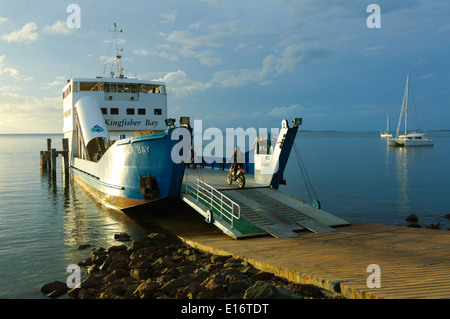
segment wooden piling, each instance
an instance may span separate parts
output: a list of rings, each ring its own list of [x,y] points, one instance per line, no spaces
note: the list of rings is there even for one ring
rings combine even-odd
[[[48,138],[47,141],[47,167],[50,171],[51,169],[51,155],[50,157],[51,149],[51,144],[52,142],[50,138]]]
[[[58,151],[54,148],[52,148],[52,142],[49,137],[47,140],[47,151],[40,151],[40,167],[45,170],[49,170],[52,177],[56,179],[56,159],[61,153],[62,161],[62,170],[66,177],[69,173],[69,142],[67,138],[63,138],[62,141],[63,151]]]
[[[62,141],[63,151],[61,152],[62,156],[62,166],[64,174],[67,175],[69,174],[69,151],[68,140],[67,138],[63,138]]]
[[[51,161],[51,171],[52,177],[56,178],[56,160],[57,154],[56,149],[51,149],[50,155]]]

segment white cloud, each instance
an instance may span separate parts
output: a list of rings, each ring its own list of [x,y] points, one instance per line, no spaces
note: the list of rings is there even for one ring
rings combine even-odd
[[[167,74],[162,78],[156,80],[166,82],[169,91],[173,93],[175,97],[179,98],[183,98],[188,96],[194,93],[199,91],[203,91],[211,87],[211,83],[207,83],[199,81],[194,81],[188,77],[186,73],[181,70],[175,72],[171,72]]]
[[[17,80],[20,78],[18,70],[14,68],[6,67],[4,66],[4,62],[6,55],[1,55],[0,58],[0,76],[4,75],[8,75],[13,78]]]
[[[30,23],[25,24],[21,30],[17,31],[4,35],[3,36],[2,38],[8,42],[22,42],[26,44],[27,44],[34,41],[38,39],[39,35],[36,31],[37,27],[36,23],[32,22],[28,22]]]
[[[299,113],[303,108],[298,104],[292,104],[294,105],[286,106],[276,107],[271,110],[271,111],[267,113],[267,115],[277,117],[279,117],[291,115]]]
[[[422,75],[421,79],[428,79],[433,77],[435,75],[433,74],[427,74],[423,76]]]
[[[61,132],[62,128],[61,113],[61,97],[40,97],[26,96],[22,94],[15,94],[11,92],[0,92],[0,102],[2,106],[0,109],[0,133],[14,133]]]
[[[0,17],[0,25],[3,24],[10,22],[9,21],[9,19],[5,17]]]
[[[378,56],[381,52],[384,47],[385,46],[373,46],[375,47],[370,47],[365,49],[361,51],[361,54],[368,57],[371,56]]]
[[[160,21],[160,23],[165,24],[170,22],[174,22],[176,19],[177,12],[176,10],[168,13],[161,13],[160,16],[164,19]]]
[[[43,28],[43,31],[47,33],[54,34],[59,34],[64,35],[71,34],[73,31],[73,29],[68,28],[66,22],[65,22],[58,20],[53,25],[49,26],[48,25]]]
[[[149,56],[153,54],[149,51],[144,49],[140,49],[138,50],[133,50],[132,52],[135,54],[143,56]]]

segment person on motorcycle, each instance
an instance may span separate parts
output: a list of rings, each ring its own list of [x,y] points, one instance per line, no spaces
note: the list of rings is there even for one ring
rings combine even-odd
[[[238,169],[241,169],[242,163],[241,157],[242,155],[241,151],[239,146],[235,147],[235,150],[230,160],[233,160],[233,165],[232,163],[234,177],[235,177]]]

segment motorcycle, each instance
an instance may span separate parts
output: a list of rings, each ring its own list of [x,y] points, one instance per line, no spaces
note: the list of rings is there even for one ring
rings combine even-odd
[[[236,181],[238,184],[239,188],[244,188],[245,184],[245,170],[241,169],[238,169],[236,173],[235,175],[233,166],[231,167],[230,167],[227,178],[227,184],[230,185],[231,185],[233,181]]]

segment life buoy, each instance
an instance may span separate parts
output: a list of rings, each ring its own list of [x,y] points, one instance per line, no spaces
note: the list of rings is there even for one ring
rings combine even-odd
[[[320,209],[321,205],[320,207],[320,202],[316,200],[317,201],[313,201],[312,206],[318,209]]]
[[[109,96],[109,100],[112,100],[112,96]]]

